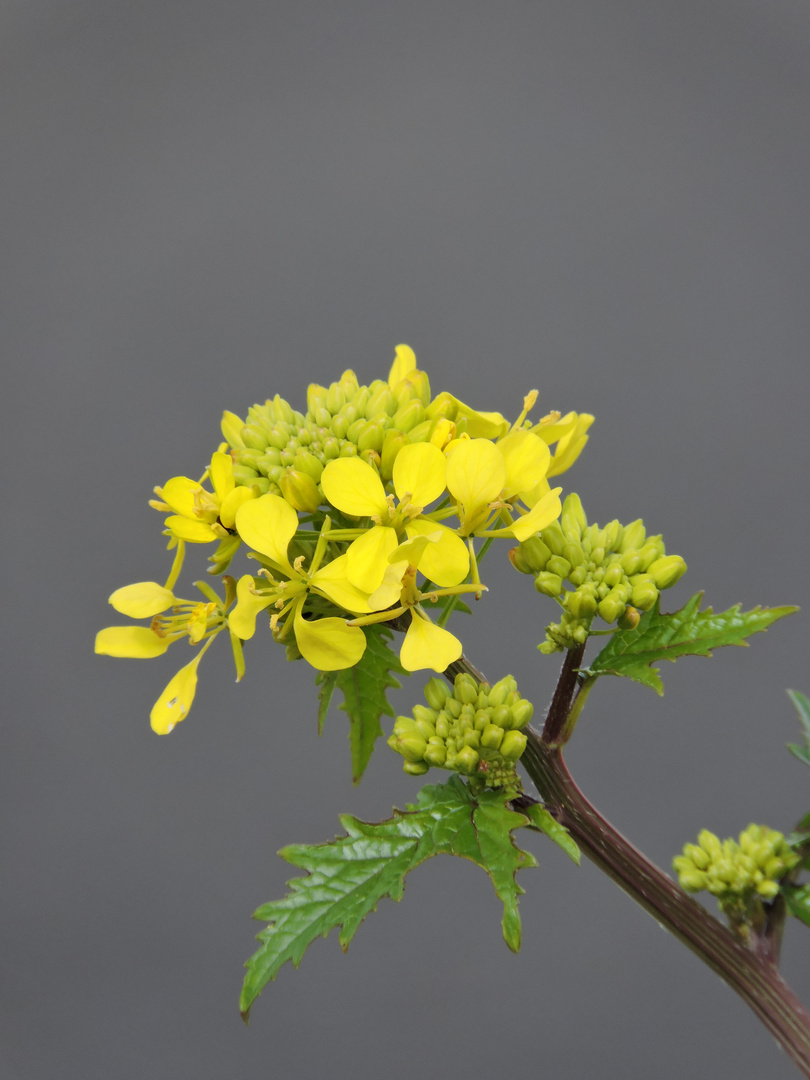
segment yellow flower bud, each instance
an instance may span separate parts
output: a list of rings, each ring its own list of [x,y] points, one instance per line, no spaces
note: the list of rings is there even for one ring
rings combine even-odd
[[[520,758],[525,748],[527,741],[527,736],[521,731],[515,730],[511,730],[506,732],[500,746],[500,754],[508,760],[516,761]]]
[[[470,746],[465,746],[456,754],[455,763],[455,767],[458,771],[468,774],[474,773],[480,759],[478,752]]]
[[[535,579],[535,587],[537,591],[551,597],[555,597],[559,595],[562,590],[562,580],[558,575],[547,572],[541,572]]]
[[[307,513],[311,513],[317,510],[323,500],[315,482],[308,474],[295,469],[289,468],[282,475],[279,482],[283,496],[295,509]]]
[[[673,586],[687,570],[687,565],[680,555],[663,556],[656,560],[649,566],[648,571],[658,589],[662,590]]]

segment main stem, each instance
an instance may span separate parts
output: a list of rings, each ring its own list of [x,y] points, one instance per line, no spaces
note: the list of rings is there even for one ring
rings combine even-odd
[[[759,952],[745,946],[723,925],[661,871],[595,810],[573,781],[564,762],[560,742],[565,740],[567,719],[575,705],[576,669],[582,659],[569,652],[547,718],[543,734],[527,729],[528,742],[521,761],[552,815],[567,828],[585,855],[649,913],[725,981],[745,1001],[804,1075],[810,1078],[810,1015],[781,977],[773,961],[774,951]],[[463,658],[447,670],[449,676],[463,669],[482,681],[483,675]]]

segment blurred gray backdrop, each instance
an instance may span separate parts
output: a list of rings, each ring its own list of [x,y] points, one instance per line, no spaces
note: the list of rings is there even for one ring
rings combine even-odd
[[[178,664],[176,654],[149,663],[93,657],[94,631],[118,619],[105,602],[114,587],[167,574],[159,517],[145,505],[153,485],[176,473],[199,473],[218,437],[218,416],[278,392],[300,405],[309,381],[329,381],[350,365],[364,382],[386,374],[397,342],[411,343],[435,388],[514,415],[527,389],[539,387],[542,407],[594,411],[592,443],[565,481],[596,520],[644,518],[691,567],[669,599],[679,604],[700,587],[714,606],[805,603],[805,611],[741,648],[665,666],[666,697],[607,679],[591,700],[567,759],[576,778],[601,810],[662,866],[703,826],[734,836],[753,819],[787,830],[810,803],[810,777],[783,747],[799,733],[784,688],[810,690],[807,476],[810,10],[804,0],[627,0],[251,2],[8,0],[0,6],[3,265],[6,711],[1,790],[3,861],[0,1074],[16,1078],[429,1077],[554,1076],[564,1080],[797,1075],[735,995],[587,864],[577,871],[556,848],[529,838],[542,866],[523,874],[524,947],[517,958],[501,942],[498,902],[484,874],[462,860],[433,860],[410,879],[403,904],[384,901],[343,956],[333,933],[265,991],[246,1030],[236,1010],[243,962],[254,948],[251,910],[282,893],[292,870],[274,854],[285,843],[330,838],[343,810],[379,820],[418,789],[383,745],[358,790],[351,787],[345,716],[335,710],[317,741],[312,672],[257,637],[247,651],[248,677],[235,687],[227,646],[207,655],[192,716],[167,739],[150,733],[148,710]],[[511,671],[539,706],[550,697],[558,663],[535,652],[552,607],[504,562],[486,567],[490,591],[463,632],[470,656],[493,677]],[[810,1000],[809,931],[788,927],[785,973]],[[397,698],[405,709],[422,691],[418,674]],[[199,548],[188,562],[187,586],[204,563]]]

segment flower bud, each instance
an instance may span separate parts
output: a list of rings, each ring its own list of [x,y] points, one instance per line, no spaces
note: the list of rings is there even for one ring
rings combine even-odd
[[[495,706],[492,710],[491,717],[491,723],[505,730],[512,728],[512,712],[508,705],[504,704],[500,704]]]
[[[514,568],[519,572],[525,574],[531,574],[534,572],[521,555],[519,547],[508,549],[507,555]]]
[[[579,496],[574,493],[569,493],[564,501],[561,514],[560,523],[563,533],[574,533],[577,537],[581,535],[588,525],[587,519]]]
[[[662,590],[673,586],[687,570],[687,565],[681,556],[675,555],[660,557],[649,566],[648,571],[658,589]]]
[[[371,449],[379,452],[382,448],[385,435],[385,430],[382,423],[378,421],[366,421],[358,433],[355,441],[360,452]]]
[[[619,549],[622,553],[630,551],[639,550],[645,542],[646,534],[646,530],[641,519],[637,520],[624,527],[620,544]]]
[[[597,606],[598,613],[605,622],[612,623],[616,621],[624,614],[626,607],[626,601],[618,596],[611,592]]]
[[[318,384],[310,383],[307,389],[307,404],[308,412],[314,417],[319,409],[326,408],[327,392],[326,388]]]
[[[243,426],[241,433],[242,444],[246,447],[263,451],[268,446],[268,433],[262,428],[257,425],[252,424]]]
[[[425,750],[424,759],[428,764],[437,767],[441,767],[445,765],[447,754],[447,750],[445,746],[441,744],[429,744]]]
[[[423,761],[412,762],[407,760],[403,765],[403,771],[408,774],[414,776],[418,776],[423,775],[429,771],[429,766]]]
[[[605,547],[612,552],[617,551],[622,540],[623,534],[623,528],[616,518],[605,526]]]
[[[442,708],[447,698],[450,694],[450,689],[445,680],[441,680],[433,676],[425,686],[424,691],[425,697],[428,703],[433,709],[438,710]]]
[[[454,697],[459,701],[465,704],[474,704],[478,695],[478,683],[472,676],[467,673],[460,673],[455,677],[454,684]]]
[[[557,597],[562,590],[562,580],[558,575],[546,572],[541,572],[535,579],[535,587],[537,591],[551,597]]]
[[[242,432],[243,422],[239,416],[227,410],[223,412],[221,424],[221,429],[223,437],[230,446],[234,448],[238,448],[243,446]]]
[[[515,730],[511,730],[506,732],[500,746],[499,751],[507,760],[516,761],[520,758],[525,748],[527,741],[527,736],[521,731]]]
[[[434,729],[437,717],[437,713],[434,709],[418,704],[413,707],[413,717],[416,722],[422,721],[426,722]]]
[[[366,409],[366,414],[369,419],[374,419],[383,415],[393,416],[397,409],[397,401],[390,389],[386,383],[383,383],[370,395]]]
[[[293,463],[293,468],[310,476],[315,483],[319,483],[324,466],[322,462],[313,454],[307,450],[300,450],[295,456]]]
[[[568,561],[572,568],[582,565],[586,562],[585,556],[581,545],[577,542],[568,541],[565,545],[563,554],[564,560]]]
[[[326,408],[333,417],[337,415],[346,402],[346,396],[342,387],[337,383],[332,383],[326,393],[326,397],[325,404]]]
[[[494,684],[490,689],[488,693],[488,702],[491,707],[495,708],[504,704],[507,696],[513,688],[508,676],[506,676]]]
[[[333,417],[330,426],[332,434],[338,439],[345,439],[349,426],[346,416],[342,414]]]
[[[402,447],[408,445],[410,441],[408,435],[393,429],[386,432],[383,442],[381,453],[380,475],[384,483],[392,480],[394,463],[399,452]]]
[[[638,576],[642,579],[634,583],[631,595],[631,601],[633,605],[643,611],[648,610],[654,606],[659,594],[654,582],[651,579]]]
[[[470,746],[465,746],[456,753],[455,763],[455,767],[458,771],[469,774],[474,772],[479,762],[480,757],[477,751]]]
[[[414,762],[422,760],[425,751],[427,746],[427,741],[422,736],[415,732],[411,733],[405,733],[397,737],[395,749],[408,761]]]
[[[531,720],[534,711],[534,707],[532,703],[525,699],[520,699],[511,706],[512,718],[512,724],[514,728],[519,729],[524,727]]]
[[[500,727],[493,724],[486,726],[481,734],[481,746],[493,750],[498,750],[506,732]]]
[[[518,547],[521,556],[529,568],[528,572],[537,573],[545,569],[548,562],[552,555],[551,549],[547,546],[539,536],[535,535],[520,543]]]
[[[418,424],[422,423],[425,419],[425,411],[421,401],[411,399],[394,413],[392,426],[395,430],[407,433]]]
[[[310,475],[292,468],[287,468],[278,482],[284,498],[297,510],[307,513],[312,513],[316,511],[322,502],[322,497],[316,484]]]
[[[558,522],[554,522],[546,528],[542,530],[541,536],[543,541],[550,549],[554,555],[561,556],[563,553],[566,541]]]
[[[618,627],[622,630],[635,630],[640,621],[640,614],[638,610],[630,606],[628,606],[618,620]]]

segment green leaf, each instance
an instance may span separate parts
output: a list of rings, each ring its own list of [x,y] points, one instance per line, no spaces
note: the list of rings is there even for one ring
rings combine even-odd
[[[566,828],[556,820],[548,810],[539,804],[532,804],[522,810],[529,819],[532,825],[542,832],[561,848],[578,866],[581,860],[581,854],[578,846]]]
[[[796,744],[787,744],[789,750],[803,763],[810,765],[810,699],[805,695],[796,691],[788,690],[787,693],[795,707],[803,730],[804,737],[807,745],[803,747]]]
[[[367,642],[365,651],[360,661],[353,667],[332,672],[320,672],[315,681],[320,686],[318,715],[319,733],[321,732],[333,691],[336,685],[343,695],[343,701],[339,707],[348,714],[350,723],[349,735],[353,783],[358,784],[374,750],[375,740],[383,734],[379,719],[383,715],[394,716],[395,712],[386,697],[387,690],[400,688],[399,676],[407,674],[400,664],[398,656],[387,646],[393,632],[380,624],[363,627]]]
[[[339,819],[347,834],[321,845],[291,845],[279,852],[283,858],[308,873],[290,882],[291,891],[283,899],[266,903],[253,916],[271,924],[257,935],[262,947],[249,959],[239,1007],[245,1020],[255,999],[288,959],[297,968],[307,947],[319,937],[326,937],[332,928],[340,927],[339,941],[344,952],[365,916],[376,909],[380,898],[402,899],[405,875],[431,856],[443,853],[467,858],[483,868],[489,875],[504,906],[502,925],[504,939],[512,951],[520,949],[520,922],[517,899],[524,891],[514,879],[518,869],[538,865],[533,855],[516,847],[510,834],[515,828],[529,826],[528,816],[507,807],[504,793],[488,790],[475,797],[457,775],[444,784],[422,788],[417,803],[395,811],[392,818],[377,824],[364,823],[347,814]]]
[[[810,883],[799,886],[783,886],[782,892],[785,897],[788,912],[810,927]]]
[[[765,609],[758,607],[748,612],[740,612],[740,604],[716,615],[710,607],[699,611],[702,592],[692,597],[679,612],[661,614],[658,601],[654,607],[643,614],[636,629],[616,632],[609,643],[596,657],[589,669],[582,669],[586,677],[608,674],[626,676],[655,690],[659,695],[663,695],[663,686],[658,670],[652,665],[662,660],[674,661],[684,655],[711,656],[711,650],[726,645],[747,645],[745,638],[768,627],[771,623],[798,610],[792,606]]]

